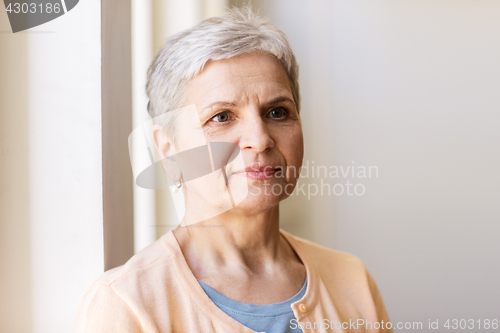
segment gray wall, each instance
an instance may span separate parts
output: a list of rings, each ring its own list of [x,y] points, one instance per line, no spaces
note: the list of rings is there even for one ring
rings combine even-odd
[[[500,248],[496,240],[500,231],[500,28],[500,2],[480,0],[466,1],[392,0],[306,1],[275,0],[251,2],[288,34],[301,66],[302,112],[306,144],[306,160],[327,166],[378,166],[378,177],[367,178],[351,177],[322,179],[331,184],[348,182],[364,184],[365,195],[316,195],[309,200],[303,195],[292,197],[282,205],[283,228],[324,245],[352,253],[363,259],[379,285],[393,323],[423,321],[423,332],[427,331],[428,320],[440,320],[440,332],[446,319],[500,319]],[[310,177],[301,181],[308,184],[320,184],[322,178]]]

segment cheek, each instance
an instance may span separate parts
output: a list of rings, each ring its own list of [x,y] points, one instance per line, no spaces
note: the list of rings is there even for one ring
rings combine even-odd
[[[300,126],[296,126],[298,127],[290,128],[287,132],[282,132],[279,141],[279,147],[282,154],[286,161],[287,169],[293,169],[298,172],[299,169],[302,165],[303,155],[304,151],[302,130]]]
[[[241,131],[237,126],[227,126],[229,127],[213,128],[204,130],[204,135],[207,142],[227,142],[236,143],[240,135]]]

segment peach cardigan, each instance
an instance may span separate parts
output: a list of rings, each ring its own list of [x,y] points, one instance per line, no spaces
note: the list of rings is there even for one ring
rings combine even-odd
[[[72,332],[77,333],[122,333],[141,332],[148,333],[181,332],[254,333],[254,331],[242,325],[220,310],[207,296],[191,271],[172,232],[168,232],[155,242],[135,255],[125,264],[105,272],[88,290],[80,307]],[[291,304],[297,322],[291,323],[292,327],[300,324],[304,332],[393,332],[389,329],[374,329],[389,321],[382,299],[374,282],[361,260],[352,255],[319,246],[281,230],[282,234],[295,251],[305,266],[307,272],[308,282],[306,293],[300,301]]]

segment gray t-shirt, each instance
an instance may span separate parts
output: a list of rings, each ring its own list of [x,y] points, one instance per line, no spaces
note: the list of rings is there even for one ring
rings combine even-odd
[[[302,299],[306,291],[307,285],[307,276],[301,289],[296,295],[289,299],[279,303],[260,305],[242,303],[229,299],[201,281],[198,281],[205,292],[214,303],[223,311],[228,315],[243,325],[257,332],[282,333],[303,333],[300,328],[291,328],[291,322],[295,317],[291,308],[291,304]]]

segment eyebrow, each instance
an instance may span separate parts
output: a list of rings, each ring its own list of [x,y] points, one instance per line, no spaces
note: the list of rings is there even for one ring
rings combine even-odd
[[[230,107],[235,107],[236,105],[236,104],[232,102],[220,101],[216,101],[203,108],[203,110],[210,109],[215,106]]]
[[[214,106],[225,107],[234,107],[237,105],[233,102],[221,101],[216,101],[203,108],[203,110],[210,109],[214,107]],[[281,96],[270,100],[266,102],[264,105],[272,105],[287,101],[293,103],[295,106],[295,102],[290,98],[286,96]]]
[[[265,105],[272,105],[287,101],[290,102],[295,105],[295,102],[290,98],[286,96],[281,96],[276,98],[275,98],[265,103]]]

